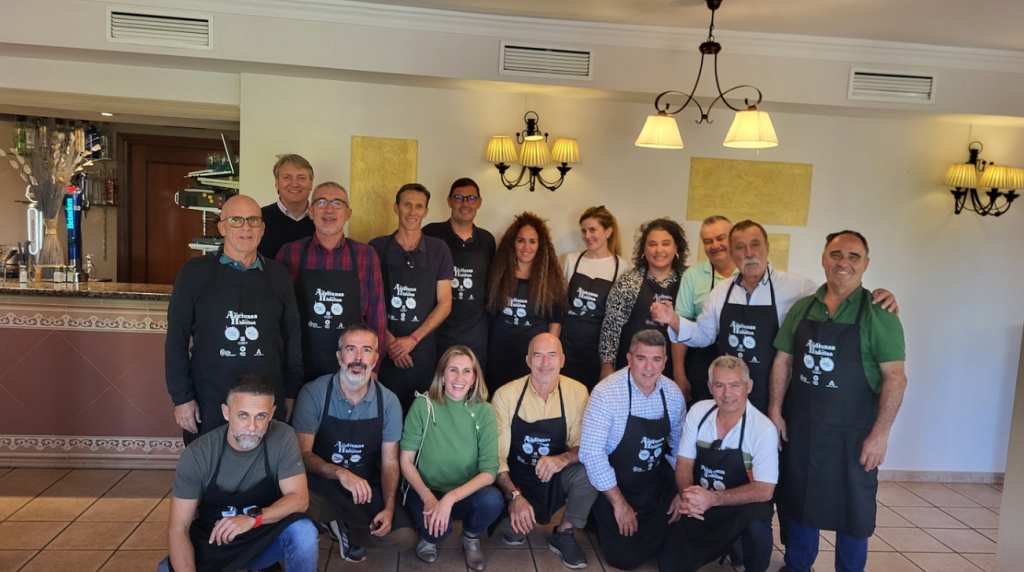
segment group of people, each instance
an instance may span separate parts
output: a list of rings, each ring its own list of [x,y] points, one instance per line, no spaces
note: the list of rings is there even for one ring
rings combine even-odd
[[[345,561],[362,562],[369,547],[412,548],[427,563],[460,520],[466,563],[476,571],[487,565],[479,537],[499,531],[505,544],[522,544],[535,524],[547,524],[562,510],[548,544],[570,569],[588,566],[575,534],[586,526],[595,532],[607,563],[626,570],[658,557],[662,571],[690,571],[727,554],[752,572],[767,569],[772,547],[771,515],[778,511],[788,570],[806,572],[816,558],[818,529],[837,531],[836,570],[863,570],[874,525],[877,473],[905,387],[903,333],[890,292],[867,292],[860,283],[868,264],[867,238],[850,230],[828,235],[822,259],[824,286],[771,267],[767,232],[757,222],[711,217],[699,229],[706,259],[687,270],[688,243],[681,225],[665,217],[640,227],[631,260],[622,257],[618,224],[605,206],[589,208],[578,219],[586,249],[559,262],[545,221],[530,212],[519,214],[499,240],[473,223],[484,199],[472,179],[455,180],[448,193],[449,220],[424,226],[431,192],[416,182],[402,186],[394,199],[398,230],[364,245],[343,234],[352,211],[346,189],[331,181],[314,186],[312,166],[299,155],[283,155],[273,169],[279,200],[263,208],[243,194],[226,201],[218,227],[226,240],[220,252],[190,260],[179,273],[168,309],[166,382],[187,446],[175,475],[165,570],[264,569],[283,559],[287,570],[314,570],[320,531],[333,535]]]

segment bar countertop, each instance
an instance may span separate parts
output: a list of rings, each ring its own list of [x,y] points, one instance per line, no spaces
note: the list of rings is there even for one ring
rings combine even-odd
[[[173,287],[172,285],[105,282],[64,283],[38,282],[21,283],[8,281],[0,284],[0,295],[49,296],[60,297],[120,299],[151,301],[169,301]]]

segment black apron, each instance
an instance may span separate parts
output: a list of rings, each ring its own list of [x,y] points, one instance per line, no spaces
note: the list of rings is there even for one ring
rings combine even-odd
[[[628,320],[621,330],[616,366],[617,370],[628,365],[627,356],[632,338],[636,333],[648,329],[654,329],[660,331],[665,337],[667,344],[665,366],[663,370],[665,377],[673,378],[671,343],[668,332],[668,326],[652,321],[650,307],[655,302],[673,305],[677,296],[680,285],[679,279],[667,286],[662,286],[655,282],[646,270],[644,278]]]
[[[748,399],[758,410],[767,415],[768,411],[770,374],[776,352],[773,344],[779,329],[779,322],[774,289],[769,272],[768,281],[771,298],[771,306],[754,306],[730,303],[731,292],[739,279],[734,279],[728,290],[720,316],[717,346],[721,354],[739,357],[747,364],[753,384]]]
[[[276,419],[283,421],[286,415],[284,382],[283,378],[281,322],[285,304],[273,293],[267,270],[249,270],[259,274],[261,279],[249,282],[241,282],[243,272],[218,263],[212,287],[201,297],[195,309],[192,354],[190,369],[202,422],[198,424],[198,434],[183,432],[185,444],[226,423],[221,412],[221,406],[225,401],[229,387],[239,375],[252,373],[260,374],[270,379],[275,388]]]
[[[439,355],[454,345],[465,345],[473,351],[482,367],[486,368],[488,344],[488,337],[490,326],[486,305],[488,264],[486,255],[477,248],[454,248],[449,244],[454,264],[454,277],[452,281],[452,308],[449,315],[437,330],[437,350]],[[446,223],[444,233],[446,241],[449,234],[456,236],[452,231],[449,223]],[[480,244],[477,229],[474,227],[472,240],[476,245]]]
[[[488,361],[485,378],[488,390],[492,396],[496,390],[509,381],[520,378],[530,373],[526,360],[529,343],[538,334],[547,332],[549,328],[549,321],[539,314],[533,302],[529,298],[530,280],[518,279],[516,295],[509,299],[500,314],[493,317],[489,342]]]
[[[380,472],[384,423],[383,396],[377,382],[371,381],[369,391],[373,391],[377,406],[377,418],[358,420],[345,420],[329,416],[331,398],[338,374],[329,380],[321,420],[313,442],[312,452],[325,461],[340,466],[368,482],[372,491],[371,503],[355,505],[351,494],[335,479],[330,479],[311,473],[307,473],[309,488],[333,503],[350,507],[357,507],[369,516],[367,522],[384,508]]]
[[[632,537],[621,537],[611,503],[604,494],[599,494],[592,509],[597,525],[599,540],[607,559],[615,565],[625,562],[644,562],[660,552],[669,528],[667,511],[676,492],[673,469],[663,460],[668,448],[671,426],[664,390],[659,390],[663,406],[663,416],[658,419],[646,419],[631,415],[633,386],[631,374],[626,372],[629,395],[628,416],[623,436],[616,448],[607,458],[615,473],[618,487],[625,499],[637,514],[638,529]]]
[[[541,456],[557,456],[566,452],[567,430],[564,402],[559,382],[558,391],[561,413],[559,417],[527,423],[519,417],[519,410],[530,382],[528,379],[516,405],[511,424],[511,444],[508,461],[510,478],[533,507],[537,524],[548,525],[552,515],[565,505],[566,493],[561,485],[560,475],[556,474],[546,483],[542,482],[536,474],[536,464]]]
[[[821,322],[809,320],[807,316],[816,301],[809,305],[795,332],[793,370],[784,407],[789,440],[783,449],[787,511],[792,519],[807,527],[842,532],[856,538],[868,538],[874,533],[876,513],[877,469],[867,472],[860,463],[862,447],[876,420],[879,398],[870,385],[864,372],[861,351],[860,322],[869,303],[867,291],[862,289],[855,323],[842,325],[831,320]]]
[[[681,558],[680,569],[686,571],[695,570],[721,556],[746,529],[752,520],[759,519],[770,521],[772,517],[772,502],[766,501],[740,505],[712,507],[705,512],[703,521],[685,516],[679,522],[685,533],[685,542],[680,546],[673,546],[672,550]],[[751,483],[751,478],[745,467],[742,450],[747,416],[745,411],[741,423],[740,441],[737,449],[719,449],[698,447],[693,469],[693,483],[711,491],[719,491],[732,489]],[[710,414],[717,409],[717,404],[707,412],[698,424],[697,435]]]
[[[337,352],[340,334],[348,325],[361,322],[361,287],[355,259],[348,241],[344,239],[351,262],[352,270],[333,269],[325,270],[299,268],[295,283],[295,290],[302,327],[302,346],[305,378],[311,380],[338,370]],[[314,249],[311,239],[307,251]]]
[[[573,272],[568,283],[569,303],[562,323],[560,338],[562,342],[565,361],[561,374],[580,382],[590,391],[600,380],[601,361],[599,354],[599,346],[601,329],[606,310],[607,298],[619,270],[619,258],[613,255],[615,262],[615,269],[612,281],[591,277],[578,273],[578,268],[583,256],[582,251],[576,261]]]
[[[713,398],[708,385],[708,371],[713,361],[721,355],[717,343],[701,348],[688,346],[684,363],[685,374],[691,386],[691,399],[693,403]],[[709,292],[714,289],[716,273],[712,265],[711,285]]]
[[[420,326],[436,305],[436,279],[430,259],[424,267],[410,268],[404,260],[397,264],[385,264],[385,306],[389,330],[396,338],[410,335]],[[404,411],[408,411],[414,399],[414,392],[427,392],[433,378],[436,362],[436,337],[431,333],[420,340],[410,354],[414,367],[407,369],[400,368],[388,357],[383,355],[379,371],[379,378],[386,387],[396,394]],[[386,258],[390,256],[392,244],[396,241],[393,233],[384,249]]]
[[[303,513],[294,513],[275,523],[266,524],[239,535],[227,545],[210,544],[209,539],[212,531],[218,521],[225,517],[243,514],[244,509],[250,507],[266,508],[282,498],[278,482],[272,473],[265,439],[260,445],[264,459],[265,477],[251,489],[231,494],[221,489],[217,484],[223,453],[217,462],[216,468],[208,486],[202,493],[196,518],[190,526],[189,535],[194,549],[197,572],[219,572],[242,569],[270,546],[289,525],[306,517]],[[229,447],[225,431],[225,448]]]

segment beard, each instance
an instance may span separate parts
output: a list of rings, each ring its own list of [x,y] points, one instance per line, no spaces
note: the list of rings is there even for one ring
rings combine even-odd
[[[369,380],[372,373],[369,367],[363,362],[357,361],[349,364],[339,373],[339,378],[344,385],[350,389],[358,389],[365,385]],[[355,366],[362,367],[364,371],[360,374],[355,373],[351,370]]]
[[[257,446],[261,441],[266,431],[259,432],[243,431],[231,431],[231,435],[233,436],[240,447],[245,450],[249,450]]]

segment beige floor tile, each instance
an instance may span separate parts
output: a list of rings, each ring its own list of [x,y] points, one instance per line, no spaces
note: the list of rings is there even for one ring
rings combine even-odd
[[[986,572],[995,572],[996,562],[996,556],[993,554],[964,554],[962,556]]]
[[[951,550],[933,537],[918,528],[876,528],[875,534],[895,550],[901,552],[950,552]]]
[[[0,477],[1,477],[11,471],[13,469],[7,468],[0,468]]]
[[[823,548],[832,547],[834,548],[835,544],[835,531],[820,531],[820,536],[823,542],[819,542],[819,550]]]
[[[914,525],[904,518],[896,513],[890,508],[883,506],[877,507],[876,520],[876,527],[913,527]]]
[[[936,507],[978,507],[979,505],[965,496],[953,490],[940,485],[940,487],[926,487],[909,489],[916,495],[927,501]]]
[[[979,572],[980,569],[958,554],[908,553],[904,555],[925,572]]]
[[[484,549],[488,559],[486,568],[487,572],[523,572],[535,570],[534,565],[533,557],[530,550],[517,550],[497,551]]]
[[[65,570],[79,572],[95,572],[112,556],[112,551],[92,550],[44,550],[37,554],[20,572],[52,572],[60,570]]]
[[[925,529],[926,532],[948,546],[954,551],[958,553],[996,553],[996,543],[983,535],[973,530],[967,529]]]
[[[868,554],[867,564],[865,568],[866,572],[921,572],[919,568],[902,554],[895,552],[874,552]]]
[[[541,548],[535,548],[532,550],[533,560],[536,566],[537,572],[564,572],[567,570],[562,563],[561,557],[555,554],[545,547]],[[602,570],[602,566],[594,548],[585,548],[583,549],[588,561],[588,565],[587,570],[594,570],[598,571]]]
[[[0,496],[0,520],[6,520],[7,518],[33,499],[35,497],[29,496]]]
[[[989,506],[991,507],[986,507],[988,508],[997,514],[1000,514],[1001,508],[1002,507]]]
[[[17,571],[34,556],[38,552],[35,550],[0,550],[0,571],[9,572]]]
[[[1002,492],[1003,490],[1003,484],[1001,483],[990,483],[987,485],[995,490]]]
[[[995,542],[998,542],[999,529],[979,529],[977,531]]]
[[[59,497],[37,497],[9,517],[7,521],[58,521],[69,522],[75,519],[85,511],[89,506],[95,502],[97,498]]]
[[[942,510],[972,528],[999,528],[999,515],[988,509],[979,507],[980,508],[945,508]]]
[[[390,550],[367,550],[367,560],[361,563],[346,563],[335,548],[328,550],[321,550],[320,564],[325,572],[397,572],[399,556],[397,552]],[[410,551],[411,558],[417,557]],[[464,561],[460,570],[465,567]],[[459,555],[463,554],[460,549]],[[423,562],[419,563],[426,566]]]
[[[928,502],[906,489],[899,489],[892,488],[888,489],[879,489],[877,493],[877,501],[887,507],[925,507],[932,506]]]
[[[41,493],[51,486],[61,478],[65,472],[47,472],[36,475],[25,473],[20,473],[21,469],[15,469],[0,479],[0,495],[7,496],[29,496],[33,497]]]
[[[879,481],[878,486],[879,490],[886,489],[898,489],[903,488],[900,482],[894,481]]]
[[[55,482],[68,474],[72,471],[68,469],[32,468],[16,468],[4,475],[3,479],[28,478],[40,480],[51,480]]]
[[[0,549],[41,549],[62,531],[70,523],[62,522],[5,522],[0,524]]]
[[[171,499],[167,498],[161,500],[145,519],[145,522],[161,522],[165,523],[168,522]]]
[[[777,550],[773,550],[770,562],[768,569],[768,572],[775,572],[779,570],[784,564],[784,559],[783,552]]]
[[[964,524],[937,508],[931,507],[895,507],[894,511],[908,520],[916,526],[924,528],[968,528]]]
[[[97,523],[73,522],[45,548],[49,550],[87,550],[91,549],[98,550],[116,550],[135,528],[136,524],[116,522],[112,523]]]
[[[399,554],[398,572],[432,572],[436,571],[455,572],[468,572],[468,568],[465,564],[464,554],[461,548],[456,549],[438,548],[438,559],[432,564],[426,564],[417,557],[413,548]]]
[[[835,552],[832,550],[820,550],[813,566],[814,572],[835,572]]]
[[[869,538],[868,552],[892,552],[896,550],[890,546],[890,545],[876,535]]]
[[[153,498],[160,499],[164,497],[170,492],[173,485],[173,471],[132,471],[115,485],[106,493],[105,497],[132,498]]]
[[[954,489],[959,493],[977,503],[985,507],[992,508],[1001,506],[1002,498],[1002,492],[999,491],[985,485],[976,485],[969,488],[960,488]]]
[[[160,523],[141,523],[127,539],[121,547],[122,550],[167,550],[167,525]]]
[[[113,498],[105,497],[98,500],[78,518],[83,521],[111,521],[140,522],[146,518],[159,502],[159,498]]]
[[[155,570],[160,561],[167,556],[167,550],[152,550],[146,551],[141,550],[137,551],[116,551],[100,570],[100,572],[149,572]]]
[[[94,496],[98,498],[105,493],[126,475],[128,471],[118,470],[74,470],[44,492],[41,496],[70,497]]]
[[[868,550],[873,551],[890,552],[896,550],[876,535],[869,538],[869,545]],[[819,551],[824,549],[826,550],[834,548],[836,542],[835,538],[836,534],[834,531],[821,531],[820,535],[823,540],[819,545]]]

